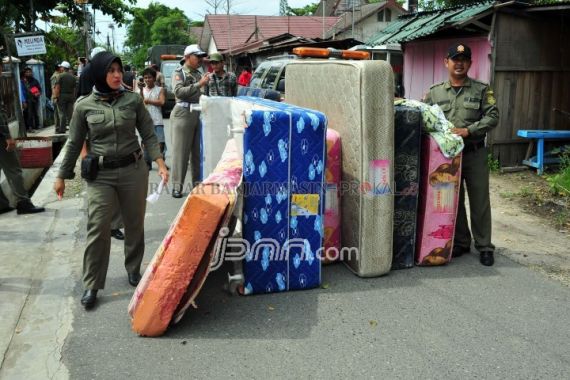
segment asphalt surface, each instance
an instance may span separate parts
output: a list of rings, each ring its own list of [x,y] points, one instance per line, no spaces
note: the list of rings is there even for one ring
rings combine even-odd
[[[122,244],[114,239],[106,287],[100,294],[98,308],[85,312],[78,302],[82,292],[79,270],[75,271],[77,283],[73,304],[73,329],[66,338],[61,359],[72,379],[159,378],[381,378],[496,378],[507,379],[534,378],[565,379],[570,371],[570,289],[499,254],[494,267],[482,267],[476,254],[465,255],[446,266],[395,271],[381,278],[359,279],[341,264],[323,267],[323,288],[305,291],[243,297],[229,295],[223,289],[228,269],[223,268],[211,274],[197,300],[198,309],[189,311],[179,324],[172,327],[161,338],[141,338],[131,331],[127,307],[134,289],[128,284],[123,262]],[[183,201],[164,194],[157,204],[147,206],[145,266],[149,262]],[[151,181],[157,181],[156,166],[151,173]],[[79,234],[77,238],[80,247],[86,236]]]
[[[0,368],[0,379],[99,379],[134,378],[140,379],[171,378],[436,378],[566,379],[570,370],[570,287],[513,261],[509,257],[533,268],[537,265],[561,265],[546,254],[567,255],[567,238],[527,216],[506,210],[495,214],[495,242],[499,248],[496,266],[481,267],[475,254],[465,255],[446,266],[395,271],[384,277],[372,279],[359,279],[341,264],[323,268],[323,288],[307,291],[245,297],[231,296],[223,290],[227,269],[223,268],[211,275],[197,301],[198,309],[189,311],[179,324],[172,327],[161,338],[141,338],[131,331],[127,307],[134,289],[128,285],[121,242],[114,240],[106,289],[100,293],[98,308],[88,313],[80,306],[82,253],[85,245],[86,203],[82,181],[68,181],[65,199],[58,202],[51,188],[58,165],[57,161],[34,195],[34,202],[47,207],[46,213],[20,217],[14,213],[0,215],[0,349],[4,354]],[[163,194],[158,203],[147,207],[145,265],[149,262],[183,201]],[[157,184],[156,166],[151,173],[151,181]]]

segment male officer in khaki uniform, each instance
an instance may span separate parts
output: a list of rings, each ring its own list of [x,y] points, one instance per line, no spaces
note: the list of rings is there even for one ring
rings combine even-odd
[[[184,183],[189,159],[191,157],[192,188],[199,181],[201,157],[200,146],[201,135],[200,128],[199,111],[190,111],[190,106],[198,104],[202,89],[209,82],[209,74],[203,75],[199,69],[202,64],[202,58],[207,55],[196,44],[187,46],[184,52],[184,58],[181,62],[182,66],[176,69],[173,74],[172,81],[176,102],[170,117],[172,136],[172,174],[173,184],[172,197],[181,198],[185,187]]]
[[[450,47],[444,63],[449,73],[449,80],[433,85],[426,96],[426,103],[439,105],[444,112],[446,117],[454,126],[452,132],[464,138],[465,145],[462,162],[462,175],[459,204],[455,234],[453,253],[453,258],[469,252],[471,243],[471,232],[475,241],[475,247],[480,253],[480,260],[483,265],[490,266],[494,264],[494,252],[495,248],[491,241],[491,211],[489,193],[489,172],[487,164],[487,150],[485,146],[485,137],[487,132],[497,126],[499,115],[492,89],[488,84],[469,78],[467,74],[471,65],[471,50],[466,44],[458,43]],[[471,231],[468,225],[465,206],[465,185],[468,193],[470,203]]]
[[[73,107],[75,100],[77,81],[76,77],[69,72],[71,66],[69,62],[63,61],[59,66],[64,70],[58,76],[54,90],[53,97],[57,102],[57,106],[59,111],[59,125],[56,125],[56,133],[65,133],[67,124],[71,121],[71,117],[73,112]]]
[[[16,142],[11,136],[8,125],[8,117],[2,107],[0,107],[0,173],[3,172],[12,191],[17,199],[17,214],[27,214],[38,213],[46,210],[42,207],[37,207],[33,205],[25,189],[21,166],[16,149]],[[10,205],[9,201],[0,188],[0,214],[15,210]],[[0,78],[3,73],[3,68],[0,63]]]
[[[52,93],[51,99],[54,109],[54,122],[55,128],[57,131],[59,124],[59,112],[57,104],[57,100],[54,96],[55,92],[55,86],[56,86],[59,75],[62,71],[61,66],[57,65],[57,66],[54,72],[50,78],[51,89]]]

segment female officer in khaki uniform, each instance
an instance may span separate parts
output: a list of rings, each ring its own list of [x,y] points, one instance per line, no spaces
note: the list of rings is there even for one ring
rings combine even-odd
[[[112,207],[117,197],[125,225],[125,264],[130,285],[136,286],[140,279],[140,268],[144,253],[144,220],[148,182],[148,169],[142,158],[142,152],[136,135],[137,130],[151,157],[159,166],[158,172],[165,182],[168,181],[169,174],[160,151],[152,120],[139,95],[125,90],[121,87],[123,71],[121,59],[108,52],[97,54],[91,64],[96,86],[92,94],[80,99],[76,103],[71,121],[67,150],[54,186],[56,193],[61,196],[65,189],[64,179],[70,179],[74,177],[75,164],[87,136],[89,140],[89,156],[98,156],[98,172],[95,179],[87,181],[88,205],[87,246],[84,253],[83,278],[85,290],[81,302],[86,309],[93,307],[96,301],[97,291],[104,288],[110,253],[110,225],[113,213]]]

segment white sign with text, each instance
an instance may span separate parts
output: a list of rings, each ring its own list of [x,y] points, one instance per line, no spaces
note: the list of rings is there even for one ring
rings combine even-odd
[[[36,36],[31,36],[15,37],[15,42],[18,56],[26,56],[46,54],[46,49],[44,37],[43,35],[34,35]]]

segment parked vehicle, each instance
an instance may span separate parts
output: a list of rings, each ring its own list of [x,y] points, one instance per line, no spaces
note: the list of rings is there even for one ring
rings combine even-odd
[[[319,48],[298,48],[294,49],[295,55],[287,55],[271,57],[266,61],[260,64],[256,69],[252,76],[249,86],[241,88],[237,95],[247,95],[261,97],[282,102],[285,98],[285,76],[287,65],[295,60],[302,59],[326,59],[330,58],[347,59],[380,59],[388,61],[392,66],[394,72],[396,96],[403,97],[404,93],[402,78],[402,64],[403,58],[401,50],[391,47],[382,51],[376,51],[368,50],[360,46],[348,50],[325,49]],[[367,52],[369,56],[360,55]]]
[[[320,48],[299,47],[292,50],[295,55],[287,55],[271,57],[266,61],[260,64],[254,72],[249,86],[241,89],[239,95],[251,95],[279,101],[285,100],[285,76],[287,65],[296,60],[301,59],[309,59],[313,60],[333,58],[344,59],[369,59],[370,54],[365,52]],[[255,93],[256,90],[262,93]]]

